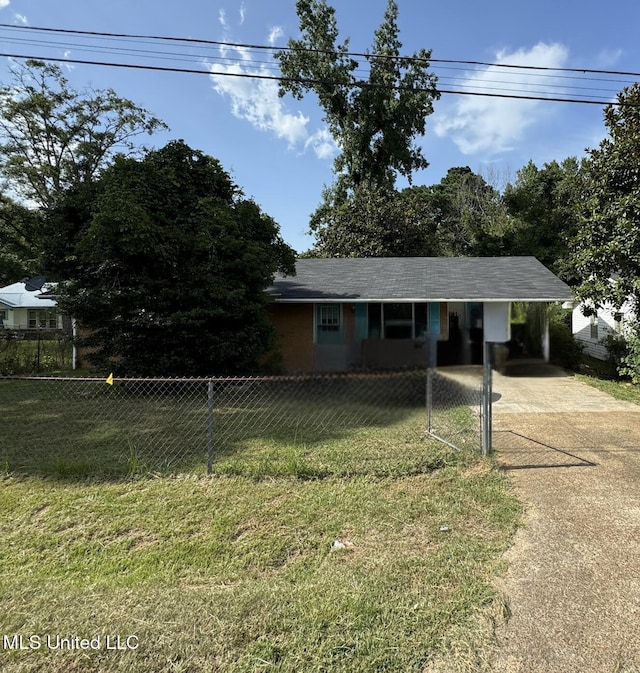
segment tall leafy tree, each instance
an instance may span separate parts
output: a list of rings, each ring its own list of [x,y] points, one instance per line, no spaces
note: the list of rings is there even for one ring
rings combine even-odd
[[[74,91],[58,66],[33,59],[12,68],[12,81],[0,88],[0,171],[8,183],[13,194],[44,209],[49,208],[60,194],[80,183],[91,181],[110,163],[115,153],[132,154],[139,151],[135,138],[143,134],[150,134],[166,125],[132,101],[119,97],[112,89],[95,91]]]
[[[73,211],[78,220],[85,216],[76,250],[76,277],[64,286],[60,305],[88,331],[83,344],[94,349],[91,358],[96,366],[131,375],[205,375],[251,371],[272,346],[272,329],[265,311],[265,291],[276,271],[294,272],[294,253],[281,239],[277,224],[252,201],[244,198],[217,160],[191,148],[181,142],[173,142],[139,160],[119,156],[99,179],[94,200],[83,210],[79,193],[73,194],[73,202],[58,206]]]
[[[431,204],[429,195],[424,193],[425,188],[416,187],[397,192],[393,190],[382,190],[376,191],[360,190],[345,201],[331,206],[325,204],[318,209],[327,225],[318,229],[315,243],[310,255],[320,257],[369,257],[438,255],[438,247],[435,235],[435,222],[429,209]]]
[[[372,199],[374,193],[393,196],[397,174],[410,180],[415,171],[427,167],[428,163],[416,141],[425,131],[426,119],[433,111],[433,101],[439,97],[436,87],[436,78],[429,70],[431,52],[423,49],[408,57],[400,54],[402,45],[399,39],[398,8],[395,0],[389,0],[383,22],[375,32],[372,48],[364,57],[368,65],[368,76],[364,80],[355,72],[362,66],[349,52],[349,40],[340,41],[335,11],[325,0],[297,0],[296,8],[300,24],[301,38],[289,40],[288,49],[277,53],[284,79],[280,88],[281,96],[288,92],[300,100],[308,90],[314,92],[324,113],[324,118],[339,150],[334,165],[335,183],[324,192],[322,204],[312,219],[309,229],[321,238],[323,229],[336,226],[340,219],[331,212],[345,206],[354,208],[358,201]],[[362,254],[364,250],[356,247],[351,254]]]
[[[576,287],[576,295],[594,310],[607,301],[619,309],[628,300],[638,317],[640,310],[640,192],[640,83],[622,90],[617,97],[617,104],[605,107],[604,120],[608,135],[597,148],[590,151],[586,164],[585,188],[580,210],[580,227],[572,242],[574,251],[571,261],[581,282]],[[626,328],[628,352],[622,359],[621,373],[629,375],[635,383],[640,383],[640,324],[637,319]]]
[[[561,162],[552,161],[539,168],[531,161],[518,172],[514,183],[506,186],[504,198],[510,216],[514,218],[514,227],[507,239],[506,246],[511,254],[532,255],[568,282],[575,280],[575,273],[569,261],[570,240],[578,231],[578,207],[584,196],[584,163],[575,158],[568,158]]]
[[[40,259],[38,255],[36,242],[42,227],[42,217],[39,211],[26,208],[5,195],[0,195],[0,286],[10,284],[28,275],[36,275],[41,269]]]
[[[604,122],[609,134],[596,149],[590,150],[585,166],[586,176],[580,211],[579,230],[572,242],[574,250],[572,260],[581,282],[576,289],[580,297],[598,302],[608,301],[619,307],[628,298],[640,309],[640,195],[640,84],[635,84],[619,92],[616,104],[605,107]]]
[[[437,224],[436,233],[441,256],[503,255],[502,242],[511,225],[500,193],[481,176],[466,166],[451,168],[438,184],[431,187],[432,206]]]

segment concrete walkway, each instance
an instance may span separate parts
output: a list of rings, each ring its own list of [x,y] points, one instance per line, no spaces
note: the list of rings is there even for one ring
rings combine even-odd
[[[489,670],[499,673],[640,673],[640,405],[621,402],[553,368],[541,368],[538,376],[494,376],[494,445],[498,461],[508,472],[515,492],[527,508],[525,522],[506,558],[510,567],[500,583],[512,616],[497,631],[498,647],[491,658]]]

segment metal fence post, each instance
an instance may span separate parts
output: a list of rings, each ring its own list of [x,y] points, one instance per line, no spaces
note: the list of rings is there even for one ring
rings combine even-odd
[[[482,424],[481,436],[482,455],[489,455],[492,451],[492,357],[493,343],[484,341],[483,354],[483,373],[482,396]]]
[[[213,469],[213,442],[214,420],[214,403],[213,380],[209,379],[207,389],[207,417],[208,421],[207,440],[207,474],[211,474]]]
[[[432,420],[433,398],[433,375],[437,359],[437,339],[432,335],[427,336],[427,371],[426,392],[427,414],[427,432],[432,433]]]

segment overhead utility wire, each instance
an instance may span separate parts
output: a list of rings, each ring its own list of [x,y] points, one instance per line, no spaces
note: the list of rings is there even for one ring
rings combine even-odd
[[[14,58],[28,60],[45,60],[64,63],[69,63],[167,72],[196,74],[212,76],[223,76],[278,81],[292,81],[306,84],[321,83],[327,85],[344,86],[345,82],[335,82],[305,78],[291,78],[253,73],[239,73],[221,72],[164,66],[158,66],[87,60],[58,57],[46,57],[31,55],[4,53],[0,53],[0,57]],[[637,107],[634,104],[572,98],[551,97],[517,94],[494,93],[475,91],[449,90],[437,88],[436,92],[447,94],[477,96],[538,101],[574,103],[604,105],[620,105],[632,107]],[[414,87],[391,86],[380,84],[374,84],[362,81],[350,83],[349,86],[364,88],[389,88],[397,90],[431,91],[429,89]]]
[[[272,46],[243,44],[200,39],[86,31],[0,24],[0,26],[18,30],[39,30],[58,34],[87,35],[107,39],[114,37],[120,40],[142,44],[146,41],[158,40],[194,43],[198,45],[213,45],[246,50],[248,54],[254,49],[275,51],[279,49]],[[154,60],[166,60],[170,58],[181,61],[192,60],[192,56],[179,52],[161,52],[112,46],[102,49],[98,46],[68,43],[61,44],[53,42],[48,44],[98,53],[135,55],[140,54]],[[579,77],[562,74],[548,74],[549,70],[588,72],[583,69],[552,69],[535,66],[513,66],[505,64],[484,63],[497,68],[516,68],[520,70],[543,70],[544,74],[530,76],[551,79],[602,82],[628,86],[631,82],[607,78]],[[559,89],[564,93],[562,100],[566,100],[572,96],[586,98],[585,94],[573,93],[578,90],[590,90],[613,98],[619,92],[619,85],[615,90],[611,89],[570,85],[564,86],[550,83],[524,82],[511,82],[516,94],[519,88],[543,87]],[[475,61],[457,61],[449,59],[417,59],[413,57],[399,57],[384,55],[358,54],[352,51],[352,55],[358,55],[368,58],[412,58],[417,61],[444,63],[483,63]],[[254,59],[242,60],[242,65],[251,65],[260,64],[262,68],[276,70],[275,62]],[[207,60],[230,65],[235,63],[233,58],[226,56],[207,55]],[[484,78],[484,84],[510,84],[506,81]],[[544,95],[544,100],[554,100],[554,92],[538,92]],[[465,71],[465,68],[441,65],[437,68]],[[35,41],[23,40],[24,44],[31,45],[35,43],[48,45],[46,41]],[[455,81],[440,75],[439,81]],[[504,91],[504,87],[493,87],[494,91]],[[21,39],[10,39],[11,42],[20,43]],[[323,53],[333,53],[321,50],[308,50]],[[356,72],[367,73],[365,69],[359,68]],[[601,101],[592,101],[596,104],[605,104]],[[487,89],[474,84],[475,88]],[[591,71],[605,73],[614,71]],[[511,74],[503,70],[505,76]],[[452,94],[464,92],[451,91]]]
[[[7,38],[4,42],[29,47],[71,48],[81,51],[113,55],[141,56],[155,60],[174,60],[186,62],[194,60],[194,55],[179,51],[168,52],[164,51],[115,46],[102,47],[94,44],[77,43],[73,44],[58,41],[14,38]],[[540,82],[527,82],[526,86],[554,88],[564,90],[588,90],[608,95],[615,95],[619,89],[610,89],[557,84],[543,81],[547,79],[553,79],[565,81],[572,80],[584,82],[606,82],[610,84],[630,84],[625,80],[615,80],[604,78],[590,78],[562,75],[541,74],[530,76],[534,78],[540,78]],[[278,67],[274,61],[253,58],[241,60],[242,65],[267,69],[277,71]],[[232,57],[207,54],[201,58],[227,65],[237,64],[238,60]],[[510,84],[515,87],[525,86],[522,82],[499,79],[485,79],[485,84]],[[464,67],[438,66],[438,69],[460,71],[465,72]],[[439,81],[458,81],[453,78],[448,78],[443,75],[438,75]],[[366,70],[360,68],[355,72],[366,73]],[[509,76],[510,72],[502,72],[501,76]],[[135,44],[146,44],[136,40]]]
[[[69,45],[68,43],[39,40],[24,40],[11,38],[5,41],[14,44],[35,47],[45,46],[63,48],[73,47],[74,50],[96,53],[105,53],[113,56],[118,55],[135,57],[140,56],[153,60],[169,60],[189,62],[194,60],[194,56],[183,52],[173,52],[169,53],[158,50],[148,50],[125,47],[111,47],[105,48],[90,44],[79,44]],[[618,90],[570,85],[565,86],[544,81],[532,81],[525,83],[511,80],[499,79],[485,79],[481,88],[479,84],[473,85],[477,88],[487,89],[487,85],[505,84],[510,85],[512,89],[505,89],[501,87],[495,87],[496,91],[517,91],[519,87],[542,88],[552,89],[571,90],[571,95],[584,96],[573,91],[587,91],[598,92],[605,95],[615,95]],[[273,61],[249,59],[241,61],[242,65],[262,68],[278,72],[277,64]],[[239,61],[227,56],[207,56],[207,60],[211,61],[218,65],[235,65]],[[460,78],[438,75],[438,82],[448,82],[462,86],[466,82]],[[540,78],[553,77],[559,79],[573,79],[585,82],[585,78],[580,78],[555,75],[534,75],[531,77]],[[552,92],[539,91],[538,93],[553,96]],[[366,74],[365,70],[359,69],[355,72]],[[444,68],[452,70],[463,70],[460,68]],[[503,73],[504,77],[510,73]],[[611,81],[602,79],[601,81]]]
[[[31,31],[39,31],[77,35],[88,35],[96,37],[115,38],[126,38],[150,40],[171,41],[251,49],[275,51],[290,51],[295,49],[288,47],[276,47],[272,45],[264,45],[250,44],[170,36],[147,35],[66,29],[32,26],[22,26],[0,23],[0,28]],[[617,75],[640,78],[640,72],[621,71],[598,69],[553,67],[547,66],[534,66],[467,60],[426,58],[407,56],[396,56],[381,54],[370,54],[359,52],[345,52],[341,55],[368,58],[403,59],[417,62],[458,64],[531,70]],[[315,49],[305,49],[313,53],[337,53],[333,51]]]

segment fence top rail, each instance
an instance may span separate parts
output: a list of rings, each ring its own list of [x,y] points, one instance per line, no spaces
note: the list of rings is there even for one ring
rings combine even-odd
[[[393,370],[370,372],[335,372],[313,373],[292,375],[256,376],[205,377],[111,377],[109,382],[118,383],[240,383],[263,382],[282,382],[307,380],[348,379],[367,379],[404,376],[417,373],[424,373],[425,369],[408,369],[400,371]],[[0,381],[38,381],[79,382],[106,383],[106,377],[88,377],[80,376],[76,377],[54,376],[0,376]]]

